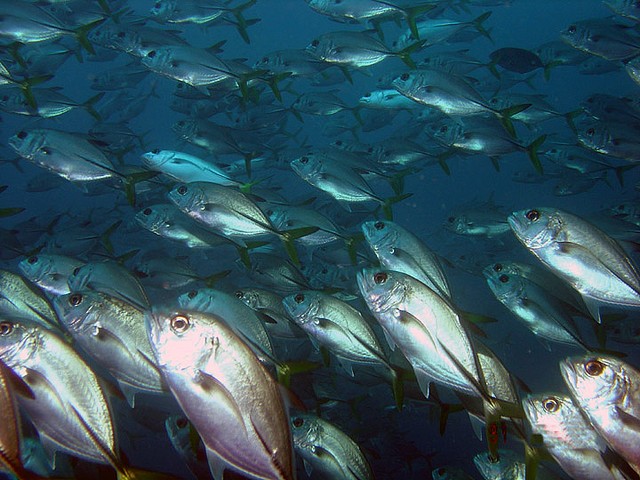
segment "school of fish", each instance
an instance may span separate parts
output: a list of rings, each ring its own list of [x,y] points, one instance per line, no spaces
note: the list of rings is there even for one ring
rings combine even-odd
[[[640,191],[640,6],[634,0],[539,1],[495,0],[3,0],[0,9],[0,477],[24,480],[47,478],[326,480],[421,479],[640,479],[640,272],[639,267]]]

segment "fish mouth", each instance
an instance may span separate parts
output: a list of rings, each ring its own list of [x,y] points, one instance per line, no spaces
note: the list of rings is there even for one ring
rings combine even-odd
[[[576,393],[575,388],[577,384],[578,376],[576,370],[575,360],[572,356],[568,358],[564,359],[559,362],[559,367],[561,375],[565,383],[572,393]]]
[[[512,230],[516,233],[518,233],[522,230],[523,226],[515,212],[510,214],[509,214],[507,218],[507,222]]]

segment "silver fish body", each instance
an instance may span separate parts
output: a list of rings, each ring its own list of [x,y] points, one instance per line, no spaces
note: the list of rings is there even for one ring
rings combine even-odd
[[[636,471],[640,471],[640,371],[625,362],[613,357],[587,355],[580,357],[570,357],[560,362],[560,372],[574,400],[593,426],[612,448],[624,458]]]
[[[219,316],[199,312],[181,311],[162,313],[149,313],[147,317],[148,332],[156,359],[176,399],[204,442],[213,476],[219,479],[225,469],[230,469],[256,479],[283,480],[294,479],[292,440],[285,407],[276,383],[251,351]]]
[[[615,240],[598,228],[578,216],[554,208],[538,208],[513,212],[507,220],[519,240],[538,258],[557,275],[569,283],[587,300],[627,306],[640,306],[640,275],[629,257]]]

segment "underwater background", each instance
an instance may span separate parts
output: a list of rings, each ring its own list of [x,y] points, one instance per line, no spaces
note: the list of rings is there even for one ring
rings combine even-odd
[[[121,187],[96,188],[62,180],[24,159],[18,159],[7,141],[20,131],[43,128],[86,134],[104,122],[128,126],[130,136],[118,147],[98,142],[114,165],[144,168],[140,156],[155,149],[181,151],[216,160],[221,166],[237,162],[233,175],[242,183],[259,179],[252,191],[259,206],[265,197],[322,210],[342,230],[356,236],[363,221],[385,217],[376,201],[358,205],[351,211],[298,176],[288,163],[306,153],[354,144],[354,148],[412,140],[439,154],[447,149],[429,134],[443,121],[434,108],[416,103],[415,107],[396,109],[371,108],[358,102],[365,94],[381,88],[379,79],[411,70],[401,59],[391,56],[372,66],[335,68],[311,75],[287,75],[277,83],[281,99],[276,99],[267,83],[256,83],[244,99],[239,88],[216,94],[209,121],[235,129],[235,138],[247,138],[256,153],[250,179],[241,153],[218,155],[177,136],[173,125],[189,116],[172,108],[178,81],[151,71],[133,87],[109,89],[93,106],[95,117],[81,107],[51,118],[20,115],[3,105],[0,109],[0,185],[8,186],[0,195],[0,208],[24,208],[19,214],[0,219],[0,267],[19,274],[18,261],[39,252],[57,253],[94,261],[134,252],[123,263],[130,271],[147,258],[179,259],[194,272],[188,283],[163,289],[140,278],[153,305],[173,305],[180,294],[205,285],[205,278],[218,272],[229,271],[214,287],[231,293],[239,287],[260,286],[260,278],[242,263],[233,246],[194,249],[152,234],[135,221],[136,212],[165,199],[173,181],[137,185],[135,206],[128,201]],[[452,149],[446,157],[444,169],[436,159],[381,166],[385,175],[367,181],[380,198],[386,199],[398,194],[389,178],[402,172],[401,194],[412,194],[392,205],[393,221],[412,232],[441,257],[457,307],[498,320],[480,325],[486,342],[513,375],[535,393],[566,390],[558,369],[559,360],[582,351],[573,346],[540,341],[494,298],[481,272],[484,267],[503,260],[537,263],[510,231],[493,236],[454,231],[453,220],[465,215],[483,221],[532,207],[554,207],[594,222],[616,218],[617,205],[636,205],[639,174],[633,161],[584,149],[585,157],[600,160],[587,173],[553,163],[546,150],[578,139],[572,121],[579,116],[585,101],[596,93],[628,98],[637,109],[639,88],[619,61],[601,73],[584,72],[579,64],[551,64],[520,74],[491,63],[490,53],[507,46],[535,52],[546,42],[557,42],[568,25],[587,19],[606,19],[615,14],[600,0],[442,1],[427,15],[468,22],[490,11],[483,25],[488,35],[479,34],[472,23],[447,40],[415,49],[409,54],[416,64],[431,56],[461,51],[479,64],[465,73],[486,100],[495,95],[537,95],[553,107],[553,113],[545,120],[515,123],[517,148],[512,152],[492,156]],[[291,389],[309,408],[334,423],[359,444],[378,479],[430,479],[432,469],[447,465],[461,467],[474,478],[482,478],[473,465],[473,456],[487,448],[485,442],[477,437],[465,412],[452,413],[441,436],[439,408],[422,397],[414,381],[406,382],[407,397],[402,412],[396,409],[389,385],[379,378],[345,374],[334,361],[316,371],[292,376]],[[248,44],[231,21],[203,25],[154,21],[151,1],[112,2],[120,26],[132,20],[179,35],[190,46],[206,48],[225,40],[220,57],[238,60],[250,68],[273,51],[304,48],[322,34],[340,30],[363,31],[371,27],[365,22],[339,23],[315,11],[304,0],[259,0],[242,12],[243,18],[258,20],[247,25]],[[176,406],[144,395],[137,414],[118,406],[117,435],[130,463],[191,479],[189,472],[171,446],[164,431],[163,418]],[[87,36],[96,53],[89,53],[70,35],[57,42],[69,49],[68,59],[48,73],[53,77],[36,88],[52,87],[80,104],[100,92],[91,83],[102,72],[127,65],[133,70],[141,64],[136,56],[102,46],[96,33],[116,22],[111,17]],[[356,308],[368,316],[365,304],[359,299],[355,276],[360,267],[376,264],[365,242],[357,243],[358,265],[353,266],[342,240],[318,247],[296,244],[303,274],[314,288],[342,291]],[[607,337],[606,347],[626,354],[628,364],[640,366],[640,325],[633,310],[606,307],[605,313],[625,313],[625,332]],[[336,114],[313,114],[291,107],[302,94],[330,91],[344,103]],[[638,216],[623,225],[603,222],[601,228],[615,238],[622,238],[637,262]],[[14,50],[9,37],[1,37],[0,59],[10,71],[20,69],[18,55],[34,47],[30,44]],[[405,17],[379,24],[387,46],[409,27]],[[523,147],[542,135],[547,135],[538,150],[543,172],[537,172]],[[594,322],[579,318],[579,331],[588,346],[599,342]],[[44,8],[94,11],[98,4],[83,2],[44,3]],[[323,362],[314,347],[307,343],[290,356]],[[265,252],[284,261],[288,256],[277,241],[249,253]],[[124,110],[135,100],[143,100],[139,113],[125,119]],[[522,453],[522,443],[509,436],[500,446]],[[120,220],[109,239],[113,248],[105,249],[100,236]],[[284,108],[280,115],[262,118],[264,105]],[[575,192],[563,193],[557,184],[581,185]],[[615,21],[632,27],[634,21],[615,16]],[[298,478],[306,478],[304,467],[298,466]],[[327,383],[321,390],[313,388],[315,383]],[[561,469],[550,466],[563,479]]]

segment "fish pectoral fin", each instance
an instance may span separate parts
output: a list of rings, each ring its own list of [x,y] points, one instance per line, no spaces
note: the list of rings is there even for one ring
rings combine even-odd
[[[28,386],[32,389],[36,388],[43,389],[45,388],[50,391],[50,395],[58,401],[60,405],[64,405],[65,403],[52,383],[43,375],[39,372],[30,368],[26,368],[26,375],[22,378]]]
[[[614,409],[619,418],[626,427],[635,431],[636,432],[640,433],[640,418],[637,417],[621,409],[620,407],[616,406]]]
[[[213,395],[217,395],[223,403],[234,416],[237,421],[243,428],[246,435],[247,433],[246,428],[242,413],[239,408],[235,399],[229,390],[220,382],[216,378],[200,369],[199,369],[195,380],[200,387],[207,392]]]

